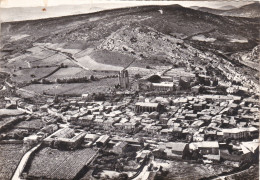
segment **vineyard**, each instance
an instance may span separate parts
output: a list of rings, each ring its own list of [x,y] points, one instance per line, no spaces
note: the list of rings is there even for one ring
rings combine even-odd
[[[0,165],[0,179],[6,180],[4,179],[11,179],[12,176],[20,160],[25,152],[25,149],[23,149],[23,145],[21,144],[0,144],[0,160],[1,158]]]
[[[37,153],[32,161],[31,166],[28,173],[29,177],[35,178],[39,178],[41,177],[49,179],[73,179],[77,174],[84,166],[87,162],[95,153],[95,151],[91,149],[87,148],[88,149],[80,149],[73,151],[60,151],[56,149],[52,149],[48,147],[47,147],[43,149],[38,153]]]

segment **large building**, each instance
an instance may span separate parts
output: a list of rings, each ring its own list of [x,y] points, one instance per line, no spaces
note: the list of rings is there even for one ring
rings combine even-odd
[[[158,103],[144,102],[137,102],[135,105],[135,111],[136,113],[147,112],[153,112],[155,111],[160,112],[162,109],[162,105]]]
[[[162,91],[173,91],[174,89],[174,83],[170,82],[162,82],[160,83],[152,83],[152,86],[153,90]]]
[[[73,129],[69,128],[64,128],[55,132],[51,135],[44,139],[44,144],[49,146],[53,148],[64,149],[76,149],[84,140],[84,138],[86,134],[85,132],[81,132],[77,134],[75,134],[75,132]]]

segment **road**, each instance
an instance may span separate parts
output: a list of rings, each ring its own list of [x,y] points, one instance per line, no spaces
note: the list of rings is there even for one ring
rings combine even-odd
[[[27,162],[29,157],[30,157],[31,153],[35,151],[40,145],[39,143],[38,145],[33,148],[26,153],[25,153],[16,169],[16,170],[12,178],[12,180],[21,180],[20,175],[24,169],[25,166]]]

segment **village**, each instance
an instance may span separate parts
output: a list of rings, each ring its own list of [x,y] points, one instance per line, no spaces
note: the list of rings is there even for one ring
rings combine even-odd
[[[20,161],[14,162],[14,166],[6,172],[1,172],[3,177],[26,179],[117,179],[155,179],[169,175],[170,164],[174,162],[202,165],[208,165],[212,168],[221,166],[224,170],[217,173],[222,175],[243,170],[257,165],[259,157],[259,112],[258,94],[253,91],[254,83],[242,78],[232,75],[232,70],[228,70],[231,74],[226,75],[233,84],[228,83],[215,76],[208,76],[205,69],[177,67],[170,67],[160,72],[133,79],[125,67],[118,75],[118,86],[111,93],[84,94],[76,97],[68,96],[46,96],[45,101],[37,103],[18,97],[6,97],[1,114],[2,118],[0,129],[1,133],[0,140],[3,145],[13,144],[20,145]],[[197,178],[213,177],[217,175],[213,173],[199,174]],[[227,71],[223,70],[224,76]]]

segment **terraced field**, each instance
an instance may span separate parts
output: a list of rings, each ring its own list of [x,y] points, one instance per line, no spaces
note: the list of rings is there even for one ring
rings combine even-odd
[[[47,147],[43,149],[38,153],[37,153],[32,161],[31,166],[28,173],[29,177],[36,178],[40,178],[40,177],[44,178],[53,179],[73,179],[77,174],[84,166],[87,162],[95,153],[95,151],[91,149],[87,148],[88,149],[81,149],[74,151],[60,151],[56,149],[52,149],[48,147]]]

